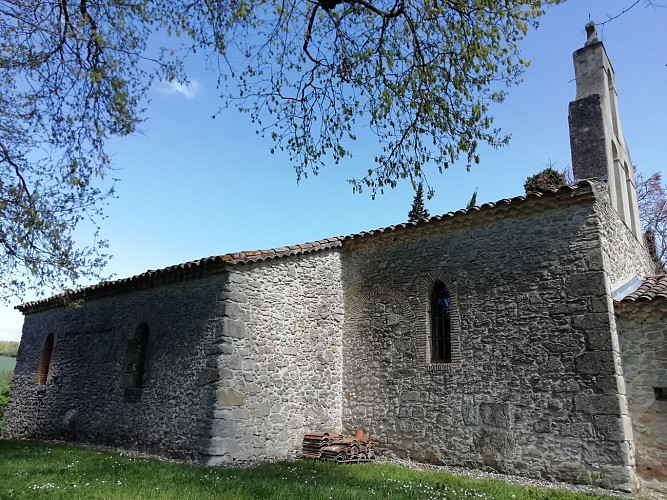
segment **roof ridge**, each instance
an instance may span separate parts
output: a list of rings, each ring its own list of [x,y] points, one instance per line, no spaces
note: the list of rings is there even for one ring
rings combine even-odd
[[[530,193],[509,198],[504,198],[495,202],[487,202],[480,205],[436,215],[420,221],[407,222],[344,236],[336,236],[299,244],[261,250],[247,250],[206,257],[154,270],[148,270],[139,274],[115,280],[105,281],[73,290],[68,290],[47,298],[29,302],[14,307],[23,313],[32,312],[73,303],[86,298],[106,295],[116,290],[131,290],[203,275],[216,269],[228,265],[246,265],[267,260],[318,252],[342,246],[347,241],[369,237],[376,235],[454,218],[475,213],[491,211],[511,205],[519,205],[530,199],[551,198],[558,199],[562,197],[589,193],[597,184],[597,180],[591,179],[554,189],[550,189],[542,193]]]

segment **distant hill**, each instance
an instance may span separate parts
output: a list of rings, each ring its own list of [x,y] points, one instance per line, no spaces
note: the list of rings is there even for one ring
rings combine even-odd
[[[9,357],[16,358],[19,345],[19,342],[15,341],[0,341],[0,356],[4,356]]]

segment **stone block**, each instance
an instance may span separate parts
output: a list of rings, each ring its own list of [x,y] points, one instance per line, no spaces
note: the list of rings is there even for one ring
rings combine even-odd
[[[473,426],[478,424],[478,415],[477,408],[475,404],[473,396],[463,396],[462,406],[461,409],[462,415],[462,419],[465,425]]]
[[[402,396],[403,401],[410,402],[419,402],[420,400],[420,396],[419,392],[415,391],[405,391]]]
[[[506,403],[481,403],[479,406],[479,412],[482,422],[486,425],[493,427],[508,429],[512,427],[511,410],[510,404]]]
[[[269,416],[269,421],[274,424],[282,424],[286,422],[287,421],[286,417],[281,414],[271,414],[270,418]]]
[[[548,418],[543,418],[537,420],[533,425],[533,429],[537,434],[546,433],[550,433],[552,428],[552,419]]]
[[[615,375],[601,375],[596,377],[594,385],[595,389],[601,393],[606,394],[624,394],[625,392],[624,384],[622,384],[619,377]]]
[[[217,406],[242,406],[246,401],[245,395],[233,389],[219,389],[217,392]]]
[[[213,418],[211,421],[211,429],[212,439],[214,440],[217,438],[230,438],[235,436],[236,430],[236,424],[233,420],[227,419],[223,419]]]
[[[590,271],[596,270],[600,270],[600,271],[604,270],[603,266],[604,258],[603,260],[603,254],[598,247],[596,249],[588,251],[585,259],[588,267]]]
[[[546,468],[545,474],[548,479],[553,479],[558,478],[558,480],[577,484],[595,484],[600,476],[600,471],[592,466],[576,462],[558,462],[548,464]]]
[[[473,442],[475,451],[484,457],[497,458],[505,458],[510,459],[514,457],[516,445],[515,440],[512,434],[508,432],[492,429],[478,429],[473,436]]]
[[[610,332],[609,328],[591,328],[584,331],[584,338],[588,351],[610,351],[614,350],[614,345],[612,333]]]
[[[205,369],[199,372],[197,381],[198,385],[207,385],[218,380],[218,370],[214,369]]]
[[[634,465],[634,455],[631,444],[626,441],[602,441],[598,439],[596,442],[589,442],[587,446],[583,447],[582,452],[582,460],[588,463],[605,463],[606,467],[621,466],[627,466]]]
[[[632,435],[632,426],[630,418],[627,416],[605,415],[594,415],[593,420],[598,434],[605,439],[611,441],[624,441],[629,440]]]
[[[248,420],[252,417],[248,409],[242,408],[234,408],[232,411],[232,419],[236,421],[243,420]],[[243,423],[240,427],[245,429],[246,434],[249,428],[247,423]]]
[[[542,365],[542,372],[555,372],[562,373],[563,369],[563,364],[560,358],[554,356],[550,356]]]
[[[564,280],[564,288],[570,298],[585,296],[603,296],[606,292],[605,272],[601,271],[594,271],[568,275]]]
[[[614,395],[579,394],[578,394],[574,396],[575,410],[586,414],[597,415],[621,415],[621,410],[619,397]]]
[[[604,312],[602,313],[591,313],[572,316],[571,322],[574,329],[578,331],[583,332],[587,347],[587,349],[592,351],[599,350],[612,350],[610,327],[612,323],[611,314]]]
[[[559,426],[559,433],[564,436],[580,438],[590,438],[594,437],[593,425],[589,423],[566,423]]]
[[[612,307],[611,298],[607,295],[603,296],[595,297],[589,297],[589,310],[594,313],[602,313],[611,311],[613,306]]]
[[[631,492],[637,483],[634,471],[634,467],[621,465],[623,466],[609,466],[605,467],[604,475],[602,473],[599,480],[596,484],[602,487],[627,492]]]
[[[233,302],[224,302],[224,316],[232,320],[237,320],[241,319],[241,309],[239,305]]]
[[[239,291],[228,291],[223,294],[222,300],[226,302],[247,303],[248,299],[246,293]]]
[[[570,379],[561,379],[555,381],[553,385],[553,391],[556,393],[567,393],[571,392],[572,393],[579,392],[580,388],[579,384],[576,380]]]
[[[209,441],[208,451],[207,455],[220,456],[229,456],[232,460],[240,450],[240,444],[237,440],[229,438],[215,437]]]
[[[223,331],[221,335],[234,338],[246,338],[246,326],[244,322],[238,321],[233,320],[229,318],[224,318],[222,322],[223,326]]]
[[[600,351],[598,352],[585,352],[575,358],[575,365],[577,372],[585,375],[600,374],[615,374],[615,365],[613,353],[612,351]]]

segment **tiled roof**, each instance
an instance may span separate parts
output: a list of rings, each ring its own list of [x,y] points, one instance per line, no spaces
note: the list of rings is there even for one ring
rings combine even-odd
[[[620,301],[620,303],[628,303],[649,302],[655,299],[659,298],[667,300],[667,274],[663,274],[659,275],[651,276],[646,277],[641,285],[633,292],[629,294]]]
[[[415,226],[421,227],[442,221],[477,216],[476,214],[501,212],[503,208],[522,207],[527,200],[550,199],[561,199],[588,196],[592,195],[595,188],[599,186],[598,181],[583,180],[574,185],[562,187],[560,189],[514,197],[434,216],[417,222],[408,222],[345,236],[333,237],[318,241],[274,249],[238,252],[205,258],[156,270],[152,270],[127,278],[103,282],[76,290],[67,291],[51,297],[18,305],[15,308],[24,313],[35,312],[76,302],[131,290],[139,290],[166,283],[199,277],[219,271],[230,265],[245,265],[268,260],[317,252],[343,246],[345,243],[377,235],[407,230]]]
[[[536,200],[541,198],[548,199],[560,199],[576,197],[593,194],[593,189],[600,185],[598,180],[583,180],[574,185],[565,186],[555,190],[549,190],[543,193],[535,193],[503,199],[493,202],[486,203],[466,209],[462,209],[435,216],[415,222],[407,222],[378,229],[366,231],[343,237],[343,241],[361,238],[395,231],[409,228],[415,226],[422,226],[426,224],[431,224],[437,221],[444,221],[454,219],[460,219],[467,216],[474,216],[478,213],[485,213],[500,212],[504,208],[517,208],[523,205],[526,200]]]
[[[74,303],[80,300],[100,297],[124,291],[145,289],[156,285],[200,277],[216,272],[228,265],[246,264],[278,258],[312,253],[341,246],[341,238],[336,237],[303,244],[265,250],[245,251],[204,258],[156,270],[149,270],[143,273],[127,278],[103,282],[76,290],[70,290],[48,298],[21,304],[14,308],[23,312],[35,312]]]

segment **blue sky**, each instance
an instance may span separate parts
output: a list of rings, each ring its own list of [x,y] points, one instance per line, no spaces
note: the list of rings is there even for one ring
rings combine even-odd
[[[193,87],[176,89],[158,83],[150,93],[151,101],[141,135],[114,141],[110,146],[118,170],[117,199],[111,201],[101,235],[109,240],[113,258],[104,273],[120,278],[215,254],[283,246],[405,222],[414,193],[407,183],[372,200],[368,194],[353,194],[346,180],[365,171],[371,165],[373,144],[358,143],[354,157],[297,183],[288,157],[270,154],[271,142],[256,135],[248,117],[229,109],[212,121],[211,116],[221,105],[215,87],[215,75],[206,72],[204,62],[189,65]],[[585,42],[584,24],[590,19],[601,22],[617,14],[635,0],[570,0],[550,9],[542,19],[539,29],[531,32],[522,44],[523,56],[532,62],[521,85],[512,88],[506,102],[493,108],[496,124],[513,137],[510,145],[500,150],[482,149],[482,163],[467,173],[463,164],[428,178],[437,195],[425,203],[433,215],[463,208],[478,188],[478,204],[522,194],[524,178],[538,171],[550,160],[562,169],[570,165],[567,107],[576,94],[571,54]],[[645,173],[660,171],[667,177],[667,9],[645,9],[643,3],[599,30],[616,73],[621,118],[633,162]],[[10,307],[0,308],[0,340],[19,340],[23,316]]]

